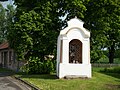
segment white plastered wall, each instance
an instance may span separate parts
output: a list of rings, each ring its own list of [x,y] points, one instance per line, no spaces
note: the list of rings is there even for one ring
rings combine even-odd
[[[90,32],[86,30],[83,26],[83,22],[80,20],[76,18],[69,20],[68,23],[68,27],[63,30],[61,30],[59,37],[58,35],[57,48],[57,76],[60,78],[62,78],[68,75],[76,75],[78,76],[91,78],[91,71],[90,56],[90,42],[89,38],[90,36]],[[69,63],[69,42],[74,39],[77,39],[81,41],[82,43],[82,63],[80,64],[74,64]]]

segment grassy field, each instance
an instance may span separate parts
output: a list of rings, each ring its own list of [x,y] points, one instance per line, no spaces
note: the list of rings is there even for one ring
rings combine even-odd
[[[120,90],[120,73],[103,73],[98,71],[100,71],[104,68],[93,68],[92,73],[92,78],[90,79],[73,79],[69,80],[65,79],[57,79],[55,75],[54,74],[52,75],[19,75],[19,77],[35,85],[41,89],[46,90]]]
[[[0,73],[7,73],[8,72],[9,73],[14,71],[4,68],[0,68]]]

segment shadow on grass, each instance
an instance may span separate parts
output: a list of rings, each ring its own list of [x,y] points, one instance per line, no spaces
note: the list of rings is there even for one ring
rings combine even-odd
[[[119,66],[117,67],[110,67],[108,68],[104,67],[106,68],[102,67],[101,69],[101,67],[93,68],[92,72],[93,71],[98,72],[106,75],[114,77],[120,79],[120,67]]]
[[[0,77],[2,77],[11,76],[15,74],[13,73],[3,72],[1,73],[0,71]]]
[[[114,70],[116,68],[100,68],[95,71],[97,72],[110,76],[120,79],[120,75],[119,70],[120,69]]]
[[[120,85],[107,84],[106,85],[110,90],[114,89],[112,90],[120,90]]]
[[[11,76],[15,74],[15,72],[11,70],[4,68],[0,68],[0,77]]]
[[[101,73],[114,77],[120,79],[120,74],[116,73],[112,73],[100,72]],[[119,81],[120,83],[120,80]]]
[[[23,78],[33,78],[37,79],[35,78],[42,79],[49,79],[53,80],[54,78],[54,80],[59,78],[54,74],[42,74],[40,75],[21,75],[18,77]]]

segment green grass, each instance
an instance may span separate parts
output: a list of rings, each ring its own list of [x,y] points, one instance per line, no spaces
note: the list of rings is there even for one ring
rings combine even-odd
[[[4,68],[0,68],[0,73],[8,72],[12,72],[14,71]]]
[[[3,68],[0,67],[0,76],[8,76],[16,74],[15,73],[15,71],[9,69]]]
[[[92,78],[90,79],[73,79],[69,80],[65,79],[57,79],[55,75],[19,75],[19,77],[35,85],[41,89],[46,90],[120,90],[120,74],[114,73],[111,74],[107,73],[102,73],[98,71],[105,69],[103,68],[93,68],[92,74]]]

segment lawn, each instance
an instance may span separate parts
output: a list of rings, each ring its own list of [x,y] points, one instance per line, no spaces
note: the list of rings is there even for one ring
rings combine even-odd
[[[13,73],[14,71],[4,68],[1,68],[0,66],[0,73]]]
[[[73,79],[69,80],[65,79],[57,79],[56,75],[52,74],[53,75],[19,75],[20,78],[29,82],[35,85],[41,89],[46,90],[120,90],[120,74],[116,73],[104,73],[98,72],[104,68],[93,68],[92,73],[92,78],[90,79]]]

